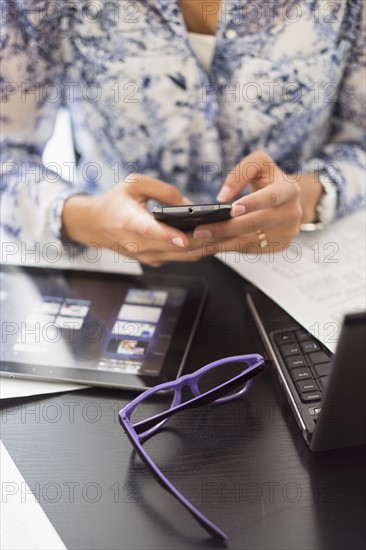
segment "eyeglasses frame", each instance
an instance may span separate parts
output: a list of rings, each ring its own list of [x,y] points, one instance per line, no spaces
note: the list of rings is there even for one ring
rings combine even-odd
[[[119,420],[123,429],[137,453],[160,485],[178,499],[181,503],[210,535],[223,541],[227,539],[227,535],[189,502],[171,483],[157,466],[143,447],[142,443],[157,432],[169,419],[173,415],[181,411],[211,404],[219,404],[231,401],[246,394],[252,383],[252,378],[263,370],[266,361],[259,353],[249,355],[239,355],[223,358],[212,362],[189,374],[184,375],[173,381],[162,383],[147,390],[139,395],[122,409],[119,413]],[[131,421],[131,415],[139,404],[152,395],[166,390],[175,390],[171,406],[166,410],[149,418],[134,424]],[[231,378],[225,382],[203,393],[198,389],[198,383],[201,377],[217,367],[227,364],[245,362],[247,366],[242,373]],[[195,397],[181,403],[182,391],[186,385],[190,388]],[[222,397],[244,382],[244,386],[240,391],[228,396]]]

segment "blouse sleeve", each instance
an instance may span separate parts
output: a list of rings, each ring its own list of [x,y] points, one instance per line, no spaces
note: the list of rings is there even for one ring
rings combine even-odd
[[[2,193],[1,208],[1,228],[4,234],[32,246],[39,242],[43,243],[60,241],[61,215],[64,201],[71,195],[77,193],[75,185],[61,178],[56,167],[51,168],[42,164],[42,154],[46,144],[53,132],[57,112],[62,100],[62,80],[64,69],[62,50],[63,18],[62,11],[57,11],[63,3],[50,3],[45,0],[6,0],[2,7],[1,90],[1,189]]]
[[[306,162],[302,167],[302,172],[324,172],[327,176],[327,180],[331,182],[336,186],[338,198],[338,204],[335,217],[339,218],[365,204],[366,136],[366,71],[365,54],[366,32],[366,5],[362,1],[361,15],[357,23],[357,30],[356,37],[341,85],[332,120],[332,130],[329,139],[315,157]]]

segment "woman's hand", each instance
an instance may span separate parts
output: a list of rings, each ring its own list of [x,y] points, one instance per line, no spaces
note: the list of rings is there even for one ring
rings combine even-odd
[[[283,250],[299,232],[300,224],[306,221],[312,221],[315,217],[315,209],[321,193],[321,186],[314,174],[307,174],[303,176],[285,174],[265,152],[254,152],[241,161],[228,176],[216,199],[223,202],[229,202],[246,188],[252,192],[233,203],[232,213],[233,219],[226,222],[204,225],[197,227],[194,233],[194,238],[201,241],[201,250],[192,253],[200,255],[212,254],[219,251],[237,251],[239,246],[247,252],[256,251],[252,245],[260,246],[264,253]]]
[[[69,198],[64,205],[62,217],[63,225],[63,235],[67,238],[83,244],[91,244],[118,251],[121,255],[130,255],[132,248],[134,252],[133,258],[141,262],[155,266],[166,262],[177,261],[191,261],[200,259],[187,251],[201,247],[197,241],[189,245],[189,239],[186,234],[177,229],[156,221],[146,209],[148,200],[153,199],[168,205],[192,204],[190,200],[184,197],[178,189],[159,180],[138,174],[134,176],[133,181],[126,181],[114,187],[109,191],[103,194],[94,196],[84,195],[76,195]]]

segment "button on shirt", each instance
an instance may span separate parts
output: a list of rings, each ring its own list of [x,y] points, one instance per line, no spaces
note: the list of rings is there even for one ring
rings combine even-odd
[[[226,30],[224,34],[225,38],[229,40],[235,39],[237,37],[237,33],[235,29],[231,28],[230,28]]]
[[[254,150],[264,150],[286,171],[327,171],[338,192],[338,217],[363,205],[365,158],[365,50],[364,0],[337,0],[326,2],[282,0],[266,4],[258,3],[254,14],[252,2],[223,1],[216,36],[216,45],[211,67],[207,71],[191,47],[178,0],[104,0],[90,3],[86,0],[48,0],[36,1],[6,0],[3,11],[1,60],[2,82],[2,228],[9,234],[28,243],[60,239],[60,216],[65,198],[78,192],[102,193],[136,171],[175,185],[191,198],[214,199],[228,172],[244,157]],[[67,181],[57,175],[57,166],[42,166],[41,156],[46,143],[53,131],[57,110],[62,103],[70,110],[76,151],[81,155],[78,167],[70,165]]]

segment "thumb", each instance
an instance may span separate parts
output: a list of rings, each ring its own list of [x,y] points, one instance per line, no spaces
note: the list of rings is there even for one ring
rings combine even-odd
[[[192,201],[183,195],[180,190],[170,184],[164,182],[155,178],[139,174],[132,183],[128,183],[127,188],[131,197],[136,198],[144,197],[146,200],[152,199],[165,204],[170,205],[192,204]]]
[[[255,151],[240,161],[227,176],[225,181],[217,196],[217,200],[221,202],[229,202],[245,188],[250,184],[255,182],[263,178],[264,174],[270,173],[271,166],[275,166],[274,162],[268,154],[262,151]]]

